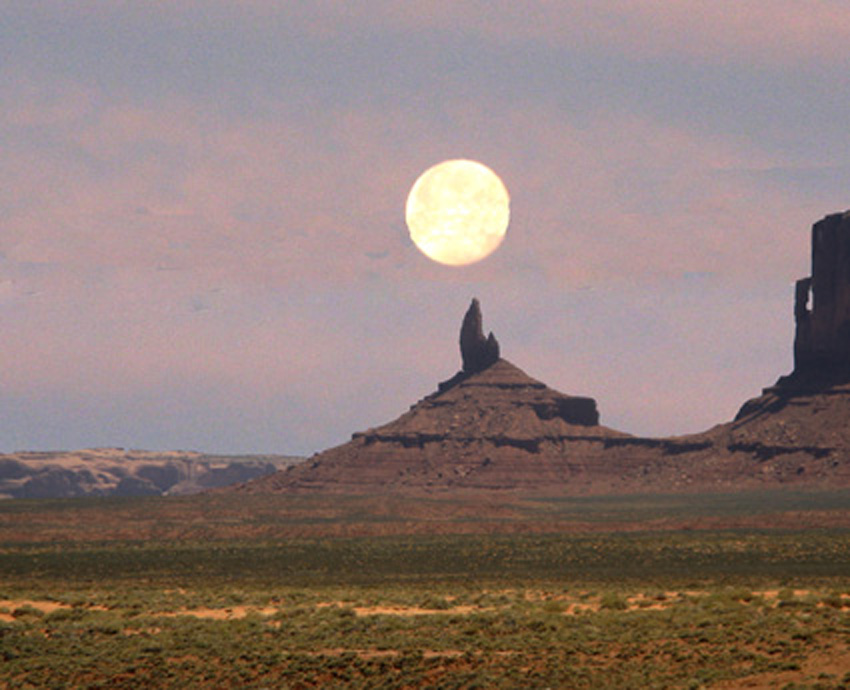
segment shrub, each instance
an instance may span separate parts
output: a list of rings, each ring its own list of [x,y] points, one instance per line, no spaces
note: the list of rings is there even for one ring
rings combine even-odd
[[[15,609],[14,609],[11,615],[16,619],[28,617],[39,618],[43,617],[44,615],[43,611],[28,604],[24,605]]]
[[[628,603],[625,598],[624,598],[618,594],[612,592],[608,592],[603,595],[600,601],[600,607],[605,610],[626,610],[628,607]]]

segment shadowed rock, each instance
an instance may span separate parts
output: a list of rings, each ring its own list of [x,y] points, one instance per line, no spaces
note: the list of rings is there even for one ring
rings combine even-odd
[[[571,479],[583,475],[586,456],[599,456],[610,442],[629,437],[598,424],[598,413],[594,399],[564,395],[544,385],[501,358],[483,371],[464,377],[454,385],[418,401],[409,411],[390,423],[353,434],[352,441],[315,455],[305,463],[242,487],[246,491],[301,491],[368,492],[407,489],[442,490],[453,488],[542,490],[569,483]],[[599,465],[604,474],[612,468]]]
[[[743,405],[735,420],[699,434],[665,438],[640,438],[601,426],[594,399],[568,396],[551,389],[501,358],[494,336],[485,339],[479,302],[474,299],[464,317],[460,337],[462,370],[394,421],[353,435],[350,442],[315,455],[305,463],[234,489],[242,491],[321,491],[382,493],[397,490],[509,489],[554,494],[720,491],[788,486],[832,489],[850,486],[850,326],[850,214],[834,214],[813,227],[812,276],[797,282],[794,311],[796,326],[794,372]]]
[[[785,380],[786,384],[798,385],[803,382],[820,386],[850,381],[850,212],[828,215],[812,227],[812,275],[797,281],[794,311],[796,326],[794,348],[794,373]]]
[[[318,454],[303,464],[269,477],[267,482],[252,482],[242,489],[250,491],[316,490],[325,491],[366,491],[391,488],[444,489],[449,487],[498,489],[513,488],[542,489],[581,473],[582,462],[570,449],[593,455],[603,452],[609,443],[631,437],[599,425],[599,414],[593,398],[565,395],[546,386],[499,356],[499,346],[492,333],[485,339],[479,302],[473,299],[461,325],[460,344],[463,367],[454,377],[440,384],[437,391],[412,406],[409,411],[388,424],[353,434],[352,441]]]
[[[499,358],[500,354],[498,343],[492,331],[486,339],[483,332],[482,314],[478,300],[474,298],[464,317],[460,333],[460,345],[464,374],[472,374],[482,371],[496,362]]]
[[[830,486],[847,486],[850,481],[850,312],[850,212],[831,214],[813,225],[812,232],[812,275],[796,282],[794,310],[795,325],[794,370],[790,375],[781,377],[774,386],[764,389],[762,395],[745,402],[731,424],[721,426],[719,440],[726,452],[755,458],[764,479],[786,483],[823,483]]]

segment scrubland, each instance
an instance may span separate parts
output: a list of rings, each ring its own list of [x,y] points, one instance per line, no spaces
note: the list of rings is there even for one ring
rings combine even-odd
[[[640,529],[674,517],[668,500],[636,497],[600,502],[545,503],[523,508],[522,519],[531,525],[530,514],[562,515],[562,529],[466,533],[404,533],[340,535],[332,511],[321,517],[328,533],[303,536],[248,534],[223,513],[203,537],[190,524],[203,502],[30,502],[0,504],[0,640],[0,687],[181,687],[545,688],[850,688],[850,532],[839,526],[769,529],[769,525],[699,529]],[[839,496],[798,498],[777,507],[775,496],[764,500],[764,515],[798,516],[803,524],[832,500],[832,519],[841,512]],[[712,499],[714,518],[760,514],[752,496],[744,509],[736,498]],[[89,513],[125,521],[112,532],[85,528]],[[598,528],[567,530],[563,511]],[[270,503],[256,503],[262,524],[272,522]],[[63,514],[78,533],[73,540],[58,529]],[[151,517],[147,526],[126,522],[128,512]],[[186,531],[177,530],[178,505],[185,505]],[[624,531],[621,524],[626,513],[643,516]],[[363,523],[395,520],[363,513]],[[694,511],[699,512],[709,499],[693,499]],[[165,506],[163,522],[156,522],[156,507]],[[155,523],[162,536],[150,535]]]

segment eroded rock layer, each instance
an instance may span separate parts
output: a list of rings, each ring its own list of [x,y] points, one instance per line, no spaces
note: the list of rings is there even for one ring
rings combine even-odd
[[[812,227],[812,264],[810,276],[797,281],[794,310],[796,328],[794,346],[794,369],[790,375],[781,377],[774,386],[765,389],[762,395],[745,403],[732,423],[719,427],[716,442],[722,452],[734,455],[746,455],[751,461],[750,466],[765,477],[773,477],[784,483],[827,483],[833,485],[850,485],[850,212],[830,214]]]
[[[20,452],[0,455],[0,498],[65,498],[89,496],[132,496],[189,494],[243,482],[269,474],[297,461],[301,458],[281,456],[217,456],[187,451],[158,452],[117,448],[96,448],[76,451]]]
[[[703,491],[782,487],[833,488],[850,486],[850,212],[827,216],[812,229],[812,275],[797,283],[794,311],[796,323],[794,371],[744,405],[734,420],[699,434],[669,438],[639,438],[600,426],[596,403],[590,398],[567,396],[546,387],[500,357],[494,336],[484,339],[479,303],[474,299],[461,328],[462,370],[392,423],[353,435],[351,442],[318,454],[304,463],[239,488],[245,491],[390,491],[402,489],[515,489],[554,494]]]
[[[442,392],[429,395],[392,423],[354,434],[350,442],[312,457],[309,462],[250,485],[255,490],[290,488],[344,489],[393,486],[505,488],[536,487],[552,482],[563,482],[578,469],[571,463],[572,454],[595,454],[610,440],[630,437],[598,424],[598,413],[594,399],[564,395],[551,389],[501,358],[489,367]]]

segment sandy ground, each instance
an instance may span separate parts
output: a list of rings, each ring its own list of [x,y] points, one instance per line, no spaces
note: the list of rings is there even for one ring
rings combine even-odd
[[[69,605],[53,601],[41,601],[21,599],[17,600],[0,600],[0,621],[11,622],[16,619],[12,614],[15,610],[26,607],[30,607],[38,610],[45,614],[50,613],[59,609],[68,609],[73,608]],[[4,609],[8,611],[4,613]]]
[[[496,610],[493,606],[456,605],[443,608],[427,608],[415,606],[386,605],[382,606],[352,606],[350,602],[341,601],[317,602],[316,608],[336,607],[349,608],[358,616],[390,615],[395,616],[466,615]],[[268,618],[284,610],[284,606],[271,606],[245,606],[184,608],[174,611],[151,612],[150,616],[159,617],[191,616],[196,618],[216,620],[230,620],[241,619],[253,614]],[[620,610],[661,610],[671,607],[684,598],[696,598],[709,595],[706,591],[688,590],[684,591],[666,591],[650,597],[642,593],[624,598],[625,607]],[[548,599],[563,607],[564,615],[577,615],[582,613],[599,611],[603,606],[600,597],[579,594],[575,596],[559,595],[552,596],[530,591],[525,597],[530,600]],[[51,600],[8,599],[0,601],[0,621],[11,622],[15,620],[13,613],[20,608],[30,607],[47,614],[60,609],[71,609],[72,605]],[[775,606],[779,604],[779,590],[754,590],[747,595],[753,599],[760,599]],[[804,598],[813,594],[810,590],[797,589],[792,592],[796,598]],[[850,594],[841,594],[845,607],[850,607]],[[89,604],[86,609],[106,611],[105,607]]]
[[[812,650],[797,669],[757,674],[727,682],[711,684],[719,690],[734,690],[740,688],[755,690],[778,689],[821,677],[842,678],[850,669],[850,640],[837,639],[826,649]],[[498,606],[452,605],[452,597],[446,597],[447,608],[429,608],[397,605],[359,606],[350,601],[327,601],[315,603],[316,608],[348,608],[357,616],[418,616],[445,615],[460,616],[496,610]],[[241,619],[253,614],[266,618],[286,610],[286,603],[275,600],[274,605],[183,608],[171,611],[151,612],[149,616],[164,618],[187,616],[203,619],[224,621]],[[697,599],[718,593],[698,590],[662,591],[649,595],[642,593],[622,597],[619,612],[662,610],[691,599]],[[550,602],[565,615],[579,615],[600,610],[604,606],[601,598],[587,591],[563,594],[530,590],[524,594],[527,600]],[[45,614],[81,606],[48,599],[21,599],[0,599],[0,622],[15,623],[17,610],[27,607]],[[363,659],[399,657],[403,652],[397,649],[344,648],[322,648],[310,653],[319,656],[338,656],[353,654]],[[742,603],[752,602],[764,606],[778,606],[781,602],[779,589],[741,591]],[[823,607],[828,604],[818,600],[828,595],[826,591],[795,589],[792,596],[799,599],[814,597],[811,602]],[[460,650],[425,650],[420,653],[426,658],[459,658],[465,653]],[[154,626],[142,630],[129,628],[123,632],[126,636],[143,634],[154,635],[162,631]],[[89,602],[81,604],[87,611],[107,611],[106,607]],[[850,594],[841,594],[839,606],[850,609]],[[509,650],[493,652],[498,656],[514,654]],[[267,625],[280,626],[280,620],[268,620]],[[503,594],[518,594],[514,590]]]

